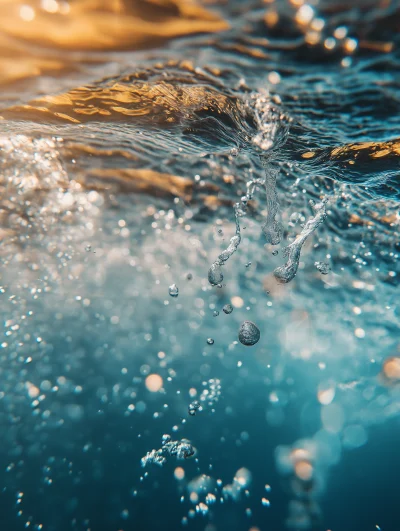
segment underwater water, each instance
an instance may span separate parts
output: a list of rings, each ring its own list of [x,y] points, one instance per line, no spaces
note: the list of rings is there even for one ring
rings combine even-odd
[[[1,247],[0,294],[3,335],[0,345],[0,531],[136,531],[187,530],[198,531],[400,531],[398,499],[400,384],[399,228],[400,172],[400,3],[388,0],[238,0],[191,2],[183,0],[12,0],[0,0],[0,127]]]

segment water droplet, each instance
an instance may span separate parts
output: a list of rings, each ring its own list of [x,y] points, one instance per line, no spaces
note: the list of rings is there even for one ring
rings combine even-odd
[[[225,314],[229,314],[233,312],[233,307],[232,305],[228,303],[229,304],[224,305],[223,310],[223,311]]]
[[[179,293],[179,290],[176,284],[171,284],[173,285],[169,286],[169,292],[170,296],[175,298],[178,297]]]
[[[213,345],[214,344],[214,340],[211,338],[209,338],[208,337],[207,342],[209,345]]]
[[[240,327],[238,336],[239,340],[243,345],[248,346],[253,346],[259,341],[260,337],[260,331],[254,323],[250,321],[244,321]]]

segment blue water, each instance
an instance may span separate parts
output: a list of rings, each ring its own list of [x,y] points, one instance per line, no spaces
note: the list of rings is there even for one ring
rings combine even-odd
[[[54,74],[53,90],[50,73],[4,89],[0,107],[1,289],[3,332],[0,353],[0,530],[154,531],[188,529],[195,531],[375,531],[399,531],[397,484],[400,398],[399,303],[399,163],[400,159],[398,2],[359,2],[346,6],[334,1],[279,2],[235,2],[207,7],[231,25],[228,30],[148,43],[145,50],[103,51],[79,57],[57,50],[60,61],[77,61],[80,75]],[[253,346],[243,346],[238,331],[245,320],[257,324],[261,339]],[[192,445],[195,455],[182,460],[161,445],[166,433],[178,444]],[[295,276],[282,284],[276,271],[288,262],[288,246],[297,248]],[[219,286],[208,281],[212,263],[224,273]],[[188,412],[194,399],[202,405],[193,416]],[[177,298],[169,294],[173,283],[180,289]],[[265,239],[278,233],[281,226],[281,242]],[[225,304],[233,305],[232,314],[222,311]]]

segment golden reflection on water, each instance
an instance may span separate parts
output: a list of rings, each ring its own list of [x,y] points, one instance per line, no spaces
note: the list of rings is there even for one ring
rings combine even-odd
[[[36,99],[25,105],[19,105],[11,107],[1,112],[0,118],[13,119],[31,119],[35,121],[78,123],[94,120],[105,120],[110,117],[114,120],[125,119],[129,117],[142,117],[149,116],[159,123],[175,123],[181,116],[190,117],[191,113],[200,109],[213,111],[219,113],[229,109],[233,112],[235,105],[234,101],[218,91],[202,85],[195,85],[175,84],[167,82],[148,82],[128,77],[111,82],[103,87],[86,86],[77,88],[66,93],[55,95],[47,95]]]
[[[394,139],[394,140],[379,142],[362,142],[352,143],[334,148],[330,150],[307,151],[301,154],[301,159],[312,159],[318,155],[322,155],[324,158],[336,161],[346,162],[350,165],[354,165],[358,162],[370,161],[376,159],[398,159],[400,156],[400,139]]]
[[[0,0],[0,83],[4,84],[32,77],[50,73],[54,75],[66,70],[73,70],[81,60],[102,62],[103,57],[87,55],[91,52],[106,52],[122,50],[135,50],[154,47],[173,38],[199,33],[217,32],[227,29],[228,25],[222,18],[190,0],[132,0],[128,2],[123,0],[77,0],[69,2],[62,0]]]

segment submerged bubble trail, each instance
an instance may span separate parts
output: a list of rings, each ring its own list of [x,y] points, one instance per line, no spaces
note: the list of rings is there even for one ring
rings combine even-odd
[[[162,448],[155,450],[154,449],[147,453],[141,460],[142,468],[149,464],[155,464],[162,466],[166,461],[166,456],[175,456],[179,459],[186,459],[194,455],[195,450],[191,443],[186,438],[179,441],[173,441],[170,435],[166,434],[162,436]]]
[[[279,267],[274,270],[274,275],[279,283],[289,283],[296,275],[299,263],[302,246],[310,235],[325,221],[327,215],[326,212],[326,205],[327,201],[326,199],[316,205],[311,199],[310,204],[314,211],[315,215],[307,221],[302,231],[292,243],[286,247],[285,252],[287,259],[285,265]]]
[[[277,170],[273,170],[269,164],[267,157],[261,157],[261,161],[264,168],[266,177],[265,180],[266,200],[267,208],[267,217],[262,229],[266,238],[267,243],[274,245],[278,245],[280,243],[282,235],[282,227],[278,218],[279,216],[279,202],[277,192],[276,182]]]
[[[235,207],[235,217],[236,227],[235,234],[230,240],[229,246],[220,254],[215,262],[211,266],[208,272],[208,279],[210,284],[216,286],[221,284],[223,280],[223,276],[221,268],[225,263],[239,247],[241,240],[239,217],[242,212],[240,208],[240,204],[236,202]]]

